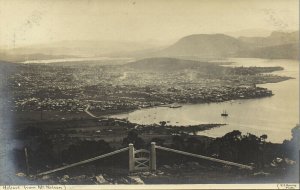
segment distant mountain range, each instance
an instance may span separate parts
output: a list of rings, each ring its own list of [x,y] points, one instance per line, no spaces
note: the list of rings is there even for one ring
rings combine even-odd
[[[284,32],[278,32],[274,31],[276,32],[272,32],[270,36],[266,37],[239,37],[238,39],[243,42],[250,44],[253,46],[258,47],[263,47],[276,46],[280,45],[289,44],[298,43],[299,39],[299,32],[297,31],[288,33]]]
[[[123,56],[128,56],[132,52],[139,52],[142,50],[146,50],[148,51],[154,48],[156,49],[160,46],[152,42],[139,43],[133,42],[128,42],[106,41],[64,41],[48,44],[41,44],[22,47],[6,50],[0,50],[0,60],[16,61],[19,62],[28,60],[51,59],[73,58],[76,57],[100,57],[106,56],[110,57]]]
[[[281,32],[273,32],[270,36],[266,37],[245,37],[235,38],[227,35],[221,34],[200,34],[192,35],[182,38],[174,44],[164,49],[157,53],[158,56],[196,56],[204,58],[215,58],[238,57],[253,57],[257,58],[284,59],[297,59],[299,54],[299,32],[293,32],[289,33]]]
[[[67,41],[41,45],[35,45],[3,51],[0,51],[0,60],[17,61],[21,61],[37,59],[51,59],[77,57],[94,57],[98,56],[119,57],[133,57],[138,58],[161,57],[196,57],[200,59],[239,57],[248,57],[274,59],[298,59],[299,53],[299,31],[293,32],[282,32],[276,31],[265,37],[239,37],[237,38],[223,34],[196,34],[184,37],[171,45],[163,47],[161,44],[126,42],[102,41]]]

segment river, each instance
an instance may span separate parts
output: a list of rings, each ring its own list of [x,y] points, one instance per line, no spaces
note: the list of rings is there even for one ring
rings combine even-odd
[[[96,61],[100,62],[101,63],[109,61],[115,61],[115,62],[119,60],[120,61],[124,64],[130,61],[131,61],[135,60],[131,58],[126,58],[122,57],[120,58],[102,57],[89,57],[81,58],[83,57],[79,57],[77,58],[66,58],[54,59],[36,60],[29,60],[20,62],[20,63],[27,64],[40,64],[57,63],[73,63],[85,61],[85,62]],[[101,62],[102,61],[104,62]]]
[[[273,74],[293,77],[296,79],[291,79],[283,82],[258,85],[272,90],[275,95],[271,97],[257,99],[239,100],[217,103],[195,104],[187,104],[179,108],[158,107],[138,110],[128,113],[111,116],[117,118],[128,118],[129,121],[141,124],[146,124],[159,123],[159,121],[169,121],[169,124],[176,125],[187,125],[211,123],[224,123],[228,125],[200,132],[197,134],[213,137],[219,137],[233,130],[240,130],[243,134],[250,133],[257,135],[267,134],[268,138],[267,140],[276,143],[281,143],[283,140],[291,138],[291,129],[295,127],[299,122],[299,65],[297,60],[271,60],[251,58],[236,58],[227,60],[235,63],[225,66],[246,66],[244,67],[255,66],[259,67],[268,66],[281,66],[285,70],[273,72]],[[229,117],[221,117],[220,115],[224,109],[229,113]]]

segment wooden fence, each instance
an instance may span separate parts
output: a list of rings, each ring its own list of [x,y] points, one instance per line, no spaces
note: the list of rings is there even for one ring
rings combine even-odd
[[[118,150],[105,154],[89,159],[85,160],[65,166],[55,169],[37,174],[37,176],[40,176],[52,173],[63,170],[69,168],[77,166],[94,161],[100,159],[110,156],[129,150],[129,172],[139,171],[144,170],[150,170],[155,171],[157,166],[156,165],[156,149],[160,149],[166,151],[172,152],[188,156],[202,159],[209,160],[214,162],[218,162],[223,164],[230,165],[246,169],[252,170],[254,168],[251,166],[223,160],[205,156],[191,153],[174,149],[164,147],[156,145],[154,141],[153,143],[152,141],[150,151],[144,149],[136,150],[135,149],[133,144],[129,144],[129,146],[125,148]]]

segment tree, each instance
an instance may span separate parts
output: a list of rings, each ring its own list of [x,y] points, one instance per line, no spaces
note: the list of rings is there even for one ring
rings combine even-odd
[[[232,161],[236,161],[238,158],[239,152],[239,148],[240,142],[242,138],[241,132],[237,130],[235,130],[226,134],[222,137],[216,140],[214,144],[215,148],[215,150],[218,150],[218,152],[214,152],[220,156],[220,158]]]
[[[267,136],[268,135],[264,134],[260,136],[260,139],[261,143],[259,149],[259,153],[258,157],[260,165],[259,163],[259,165],[263,168],[264,168],[265,162],[265,156],[266,142]]]
[[[298,154],[300,149],[300,126],[299,124],[291,130],[292,136],[291,140],[285,140],[283,143],[283,149],[284,155],[295,160],[299,159],[298,158]]]
[[[165,140],[157,137],[154,137],[151,141],[151,142],[155,142],[157,144],[155,145],[164,146],[164,144]]]
[[[240,141],[242,137],[241,134],[241,132],[237,130],[235,130],[233,131],[228,133],[223,136],[222,139],[227,140],[230,142],[233,142]]]
[[[145,145],[145,143],[143,139],[138,136],[138,134],[137,130],[133,129],[134,130],[129,131],[128,135],[123,140],[123,145],[127,145],[131,143],[134,144],[134,145],[136,149],[143,148]]]
[[[264,142],[266,141],[267,137],[267,136],[268,135],[264,134],[260,136],[261,141]]]
[[[160,121],[159,123],[163,128],[166,124],[166,121]]]
[[[291,132],[292,132],[292,137],[291,141],[294,142],[295,145],[298,151],[300,148],[300,124],[297,124],[296,127],[293,128]]]
[[[183,137],[179,135],[176,135],[172,137],[172,147],[174,147],[176,149],[182,150],[184,147],[184,137]]]
[[[260,164],[259,159],[260,154],[261,154],[259,150],[260,144],[260,138],[252,134],[248,133],[248,134],[243,136],[241,142],[240,140],[239,153],[239,160],[243,162],[253,162],[257,164],[258,165]]]

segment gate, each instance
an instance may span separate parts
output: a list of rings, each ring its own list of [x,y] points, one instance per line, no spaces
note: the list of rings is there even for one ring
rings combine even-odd
[[[138,150],[134,151],[134,170],[136,171],[145,170],[149,170],[150,168],[150,151],[143,149]]]
[[[129,144],[129,171],[131,172],[135,171],[150,170],[156,170],[156,156],[155,143],[151,143],[151,151],[144,149],[135,150],[133,144]]]

